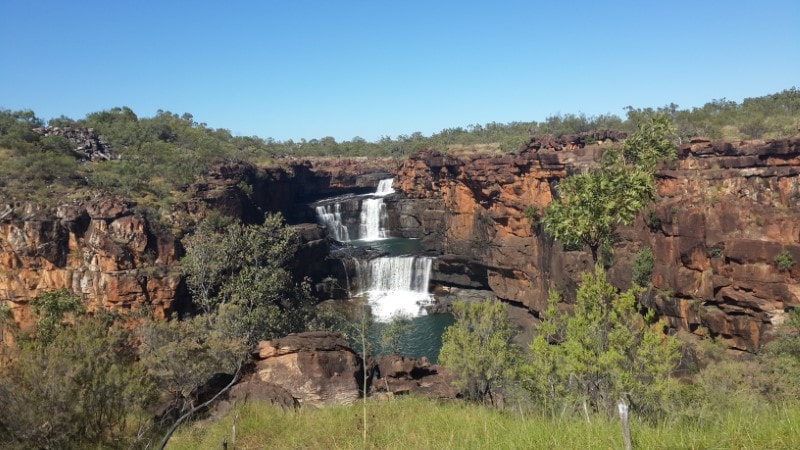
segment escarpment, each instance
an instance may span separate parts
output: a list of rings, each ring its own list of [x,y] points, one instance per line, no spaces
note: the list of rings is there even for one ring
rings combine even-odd
[[[674,328],[721,336],[731,348],[755,351],[783,319],[785,311],[798,303],[800,267],[790,262],[800,260],[800,178],[800,139],[729,143],[697,138],[679,148],[677,160],[658,167],[658,196],[651,208],[641,212],[634,224],[620,229],[609,277],[620,289],[630,287],[633,259],[642,247],[651,247],[655,256],[651,288],[643,298]],[[566,251],[542,232],[536,221],[543,207],[552,201],[555,183],[564,176],[594,165],[603,149],[624,135],[595,133],[555,139],[535,139],[514,155],[455,157],[435,152],[421,152],[408,159],[398,174],[395,185],[406,197],[394,200],[394,218],[407,235],[421,238],[428,248],[444,255],[437,260],[434,278],[443,283],[491,289],[499,298],[525,305],[535,313],[545,309],[549,289],[572,293],[581,273],[591,267],[591,256],[583,250]],[[775,261],[780,253],[785,258],[783,268]]]
[[[534,313],[544,310],[550,288],[572,295],[581,273],[591,268],[591,256],[586,250],[564,249],[543,232],[537,221],[543,208],[552,201],[558,180],[573,173],[595,166],[603,150],[626,136],[612,132],[595,132],[557,138],[535,138],[514,154],[458,156],[431,151],[417,152],[403,162],[375,159],[326,159],[283,161],[282,166],[265,169],[242,163],[217,164],[188,190],[186,199],[160,211],[157,223],[149,210],[123,198],[98,196],[42,210],[33,205],[0,203],[0,299],[11,305],[16,322],[29,322],[28,301],[46,290],[65,288],[81,295],[91,308],[106,307],[133,309],[147,307],[161,317],[190,308],[178,261],[182,255],[181,238],[214,209],[252,223],[263,219],[264,213],[279,211],[298,229],[303,244],[292,267],[298,277],[310,276],[320,287],[325,277],[341,275],[342,262],[329,258],[329,240],[317,223],[310,202],[338,194],[371,192],[380,180],[394,175],[396,193],[384,198],[392,231],[402,237],[419,238],[424,252],[436,256],[430,281],[436,285],[492,290],[499,298],[525,306]],[[786,310],[797,304],[800,293],[800,213],[800,137],[778,140],[729,143],[696,138],[678,149],[678,159],[657,167],[658,193],[656,201],[629,226],[620,228],[608,277],[620,289],[630,286],[634,257],[642,248],[651,247],[655,256],[650,289],[642,297],[672,328],[721,336],[731,348],[755,352],[782,321]],[[319,288],[320,297],[331,293]]]
[[[176,256],[176,240],[171,234],[149,226],[144,216],[136,212],[131,203],[119,198],[110,197],[61,206],[53,210],[37,210],[28,205],[12,209],[0,222],[0,298],[9,302],[14,320],[24,326],[30,321],[30,312],[27,306],[28,301],[43,292],[58,289],[66,289],[82,296],[90,310],[98,307],[128,310],[147,305],[156,317],[163,317],[173,311],[184,296],[181,275],[173,267]]]
[[[396,169],[397,163],[389,159],[350,159],[321,161],[295,160],[285,161],[283,167],[260,169],[245,163],[225,163],[212,167],[207,175],[189,188],[185,200],[162,208],[159,212],[124,198],[104,195],[69,201],[53,208],[27,203],[0,202],[0,300],[10,306],[13,320],[24,328],[32,321],[28,302],[43,292],[64,288],[81,296],[89,309],[104,308],[127,310],[149,309],[155,317],[163,317],[192,308],[178,262],[183,253],[181,239],[200,220],[214,210],[252,223],[262,221],[266,212],[282,212],[290,223],[314,222],[313,213],[298,205],[320,196],[335,193],[374,189],[380,179]],[[298,255],[314,264],[296,264],[298,277],[322,278],[326,268],[320,266],[327,254],[327,248],[316,224],[297,227],[301,242]],[[10,338],[9,329],[4,327],[1,340]]]

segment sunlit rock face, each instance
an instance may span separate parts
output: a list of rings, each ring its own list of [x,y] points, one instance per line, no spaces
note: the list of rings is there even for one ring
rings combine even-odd
[[[11,306],[14,319],[23,326],[29,325],[30,315],[27,306],[29,300],[44,292],[63,288],[82,296],[90,310],[97,308],[135,309],[147,305],[156,317],[163,317],[171,311],[182,287],[181,277],[168,267],[175,262],[175,240],[170,234],[154,234],[143,216],[135,213],[130,203],[118,198],[104,198],[96,201],[60,207],[53,211],[38,211],[29,207],[20,209],[0,222],[0,299],[7,300]]]
[[[307,332],[288,335],[282,338],[260,342],[255,355],[255,378],[262,382],[281,387],[302,405],[314,405],[351,403],[359,399],[364,386],[364,368],[360,356],[354,352],[340,334],[328,332]],[[431,398],[456,398],[459,389],[452,387],[453,376],[443,367],[431,364],[424,357],[420,359],[395,354],[391,355],[380,355],[376,359],[368,358],[367,383],[367,395],[416,393]]]
[[[325,332],[292,334],[284,338],[259,343],[256,366],[256,376],[262,381],[280,386],[286,390],[303,405],[313,405],[351,403],[357,400],[360,395],[361,360],[340,334]]]
[[[781,271],[774,258],[785,251],[800,263],[800,138],[731,143],[696,138],[678,149],[678,160],[658,166],[658,196],[652,207],[642,212],[633,225],[619,229],[620,237],[609,272],[611,280],[622,289],[631,283],[631,266],[637,251],[649,245],[656,256],[651,289],[644,299],[658,311],[671,327],[721,336],[731,348],[754,351],[769,337],[775,325],[782,322],[785,310],[798,303],[800,265]],[[422,238],[429,250],[445,255],[434,269],[432,280],[454,285],[490,288],[501,298],[523,304],[535,312],[544,309],[549,288],[572,294],[581,273],[591,267],[591,256],[585,251],[566,251],[549,239],[525,213],[537,213],[553,199],[555,183],[564,176],[594,166],[603,150],[624,135],[595,133],[589,140],[583,134],[559,139],[534,139],[513,155],[456,157],[428,151],[412,155],[398,173],[395,186],[402,194],[389,202],[390,217],[408,236]]]
[[[375,158],[368,160],[359,158],[322,160],[289,159],[279,167],[262,169],[246,163],[231,162],[212,166],[206,175],[189,187],[185,200],[160,211],[160,222],[150,220],[144,210],[128,199],[98,194],[90,198],[50,202],[54,207],[12,202],[0,196],[0,301],[11,307],[14,321],[24,328],[32,323],[29,301],[42,293],[63,288],[82,297],[88,309],[147,310],[159,319],[190,308],[188,295],[178,261],[183,253],[181,238],[213,210],[252,223],[260,222],[266,212],[281,212],[291,224],[296,224],[301,244],[291,269],[296,270],[299,280],[308,275],[314,282],[329,275],[329,268],[324,264],[328,246],[315,225],[313,212],[302,205],[310,199],[334,193],[374,189],[399,165],[395,160]],[[11,340],[10,327],[0,327],[0,343]]]
[[[0,298],[12,307],[14,319],[24,325],[31,321],[28,302],[42,292],[63,287],[82,296],[89,308],[150,309],[160,318],[187,307],[188,296],[177,262],[182,254],[181,237],[213,209],[255,223],[268,211],[279,211],[299,228],[303,245],[292,266],[301,278],[308,275],[316,282],[343,268],[328,261],[328,240],[318,231],[313,201],[337,194],[375,192],[381,180],[394,176],[394,194],[385,197],[386,227],[397,237],[419,238],[422,250],[434,257],[429,282],[471,289],[491,289],[500,298],[522,304],[534,312],[543,311],[550,288],[572,297],[581,273],[591,268],[591,256],[585,251],[566,251],[539,229],[534,216],[553,200],[558,179],[596,165],[604,149],[625,137],[614,132],[596,132],[558,138],[534,138],[514,154],[457,156],[428,151],[415,154],[402,163],[387,159],[334,159],[292,160],[277,168],[263,169],[237,162],[213,166],[205,177],[191,186],[184,201],[163,212],[162,224],[152,223],[132,202],[121,198],[100,196],[42,210],[33,205],[0,203]],[[678,148],[678,160],[658,166],[658,199],[629,226],[621,228],[608,278],[621,289],[630,286],[632,261],[642,246],[652,247],[655,257],[651,289],[644,299],[674,328],[721,336],[730,347],[754,352],[784,319],[786,309],[798,304],[800,264],[781,269],[775,261],[776,255],[787,255],[800,262],[800,138],[730,143],[696,138]]]

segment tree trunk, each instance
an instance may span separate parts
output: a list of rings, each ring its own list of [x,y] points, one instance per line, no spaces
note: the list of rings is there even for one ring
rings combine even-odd
[[[598,262],[598,256],[599,244],[589,244],[593,262],[596,265]]]

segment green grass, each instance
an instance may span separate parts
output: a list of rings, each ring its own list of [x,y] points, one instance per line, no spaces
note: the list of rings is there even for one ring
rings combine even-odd
[[[463,448],[474,449],[614,449],[623,448],[620,424],[615,420],[597,416],[589,423],[579,417],[547,418],[535,415],[524,416],[460,402],[435,402],[418,398],[403,398],[389,401],[368,403],[368,436],[366,448],[437,449]],[[800,407],[756,407],[721,411],[712,421],[675,420],[657,424],[634,420],[631,425],[634,448],[649,449],[771,449],[796,448],[800,439]],[[239,415],[236,425],[236,449],[346,449],[363,448],[361,421],[361,404],[284,412],[269,405],[250,403],[236,407]],[[221,448],[222,441],[227,439],[230,449],[233,412],[214,422],[198,422],[181,428],[171,440],[169,449]]]

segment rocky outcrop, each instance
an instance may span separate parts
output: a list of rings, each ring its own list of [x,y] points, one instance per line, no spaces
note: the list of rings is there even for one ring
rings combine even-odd
[[[286,391],[302,405],[317,406],[327,404],[350,403],[361,397],[363,388],[363,369],[362,360],[349,346],[340,334],[327,332],[296,333],[280,339],[260,342],[256,356],[255,373],[250,383],[256,381],[277,386]],[[367,382],[368,395],[388,393],[394,395],[417,393],[433,398],[455,398],[459,391],[450,384],[454,377],[442,367],[430,364],[426,358],[419,359],[398,355],[379,355],[375,361],[368,359]]]
[[[99,161],[117,159],[118,157],[110,146],[93,128],[77,127],[48,127],[33,128],[34,132],[42,136],[59,136],[69,139],[74,145],[73,151],[84,161]]]
[[[161,213],[161,225],[148,220],[142,209],[124,199],[98,196],[47,209],[25,204],[0,204],[0,299],[9,302],[19,323],[28,321],[27,302],[42,292],[63,287],[81,295],[90,307],[136,308],[150,305],[159,317],[181,309],[187,296],[174,262],[181,256],[180,238],[210,211],[217,210],[255,224],[269,211],[281,211],[290,223],[298,224],[303,243],[294,267],[299,277],[309,275],[325,297],[336,295],[323,282],[342,262],[325,262],[329,244],[316,226],[313,210],[301,205],[333,194],[373,192],[379,180],[397,171],[395,187],[399,192],[384,199],[389,211],[389,227],[401,236],[420,238],[423,251],[438,255],[432,279],[435,283],[474,290],[491,289],[496,295],[537,312],[544,309],[549,288],[572,294],[580,274],[591,266],[591,255],[582,251],[565,251],[538,228],[536,217],[552,199],[558,179],[596,165],[603,150],[625,136],[611,132],[595,132],[559,138],[534,138],[514,154],[495,156],[456,156],[430,151],[414,154],[399,167],[396,160],[339,159],[285,160],[271,169],[233,162],[212,167],[207,176],[190,187],[186,200]],[[774,257],[787,254],[800,263],[800,180],[800,139],[729,143],[696,138],[680,148],[678,160],[658,168],[658,200],[629,227],[622,228],[609,278],[619,287],[628,287],[634,255],[644,246],[652,247],[656,256],[652,290],[646,299],[673,327],[722,336],[733,349],[756,350],[783,319],[785,310],[798,304],[800,267],[779,268]]]
[[[0,301],[11,306],[15,322],[24,326],[31,321],[27,302],[43,292],[63,288],[81,296],[90,310],[98,307],[130,310],[149,307],[158,318],[189,307],[183,278],[175,263],[182,255],[181,237],[212,210],[253,223],[261,222],[266,212],[282,212],[290,223],[312,222],[297,227],[302,241],[293,267],[299,280],[308,275],[317,286],[328,275],[325,264],[328,244],[316,225],[312,210],[302,205],[305,201],[333,193],[370,191],[399,164],[393,159],[375,159],[369,162],[345,159],[312,162],[290,159],[273,168],[257,168],[249,164],[232,162],[213,166],[205,177],[189,187],[186,200],[156,214],[124,198],[100,195],[51,207],[20,203],[5,203],[0,191]],[[161,215],[158,221],[149,220],[154,215]]]
[[[318,405],[336,403],[351,403],[360,397],[360,384],[362,369],[362,361],[339,334],[326,332],[297,333],[277,340],[261,342],[258,347],[256,367],[256,377],[262,381],[280,386],[291,394],[302,405]]]
[[[521,146],[521,151],[534,152],[573,150],[578,150],[594,144],[607,144],[624,140],[627,136],[627,133],[610,130],[594,130],[575,134],[567,134],[559,136],[547,135],[542,135],[532,136],[525,144]]]
[[[679,159],[658,169],[658,200],[630,226],[619,230],[622,240],[616,249],[609,277],[619,288],[629,287],[633,257],[644,245],[652,247],[656,256],[652,291],[648,299],[672,327],[722,336],[732,348],[754,351],[783,319],[784,310],[798,304],[800,265],[780,271],[773,259],[783,251],[800,263],[800,138],[767,141],[726,143],[697,138],[679,149]],[[425,151],[411,156],[400,170],[394,187],[403,193],[389,202],[392,218],[408,236],[427,239],[429,249],[441,254],[437,280],[460,287],[489,288],[500,298],[517,302],[536,312],[544,309],[549,288],[572,293],[580,274],[591,266],[591,256],[583,251],[565,251],[537,227],[536,218],[553,197],[556,181],[567,175],[596,165],[602,150],[624,136],[613,133],[597,133],[587,137],[534,140],[513,155],[460,157]]]
[[[318,159],[290,159],[280,160],[276,167],[258,168],[250,164],[230,162],[213,166],[204,178],[190,187],[190,198],[181,211],[196,216],[206,210],[215,210],[250,222],[260,220],[265,212],[281,212],[290,223],[316,222],[314,211],[304,205],[321,198],[351,193],[362,193],[373,192],[381,179],[390,177],[400,165],[400,161],[389,158]]]
[[[84,203],[62,206],[54,210],[37,210],[29,206],[13,209],[0,223],[0,299],[9,301],[15,321],[24,326],[29,320],[27,302],[42,292],[63,288],[83,296],[90,310],[99,307],[129,310],[149,305],[157,317],[164,317],[176,308],[183,289],[180,275],[169,267],[175,260],[175,240],[169,233],[159,234],[148,227],[147,220],[133,209],[132,204],[118,198],[102,198]]]
[[[433,365],[424,357],[420,359],[396,354],[390,355],[379,355],[377,359],[375,377],[371,384],[374,393],[386,392],[395,395],[402,395],[412,393],[424,395],[430,398],[447,399],[457,398],[459,391],[453,384],[454,378],[451,373],[441,366]]]
[[[656,256],[653,278],[653,286],[663,294],[655,299],[659,310],[674,327],[702,331],[702,327],[726,339],[732,348],[754,351],[770,336],[774,326],[783,323],[785,311],[798,304],[800,291],[800,269],[797,265],[785,270],[776,263],[776,256],[786,252],[794,262],[800,261],[800,139],[728,143],[696,138],[679,149],[679,160],[662,167],[659,173],[659,198],[652,210],[646,212],[629,232],[628,240],[651,246]],[[625,265],[619,264],[617,280],[625,282]]]

